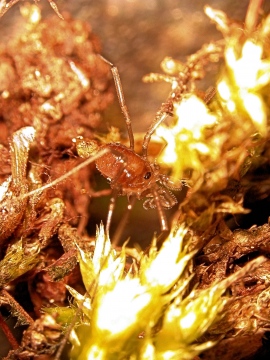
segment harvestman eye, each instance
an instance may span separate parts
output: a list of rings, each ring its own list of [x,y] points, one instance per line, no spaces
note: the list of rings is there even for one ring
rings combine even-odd
[[[146,172],[145,176],[144,174],[144,179],[149,179],[151,176],[151,172]]]

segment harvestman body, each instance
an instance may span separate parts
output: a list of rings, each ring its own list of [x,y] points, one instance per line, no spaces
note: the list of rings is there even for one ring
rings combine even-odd
[[[134,203],[134,199],[139,199],[146,198],[143,205],[145,209],[156,208],[158,213],[161,228],[161,232],[169,230],[167,220],[163,209],[168,209],[175,205],[177,201],[174,195],[168,190],[181,190],[185,182],[180,180],[176,185],[168,176],[159,173],[159,166],[148,161],[147,155],[149,143],[152,135],[161,122],[167,117],[167,113],[162,113],[155,120],[145,135],[142,147],[142,156],[138,155],[134,150],[134,138],[131,121],[125,101],[118,69],[110,62],[101,56],[101,57],[111,68],[120,105],[125,121],[128,133],[130,145],[129,147],[118,143],[111,143],[99,145],[94,141],[87,142],[80,138],[76,139],[78,154],[83,152],[79,150],[89,147],[90,142],[91,153],[103,149],[110,151],[97,159],[95,163],[98,170],[110,183],[113,193],[111,198],[107,217],[106,230],[106,234],[109,235],[109,230],[113,213],[115,206],[115,200],[118,195],[127,195],[130,204],[127,209],[130,211]]]

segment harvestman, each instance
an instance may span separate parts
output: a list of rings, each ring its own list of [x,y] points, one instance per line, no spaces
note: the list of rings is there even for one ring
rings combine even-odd
[[[126,105],[119,73],[117,67],[101,56],[102,60],[110,66],[114,81],[119,102],[125,121],[129,138],[130,147],[117,143],[111,143],[100,145],[95,141],[86,141],[80,137],[76,139],[78,154],[87,153],[87,148],[91,149],[89,153],[104,149],[108,150],[108,153],[100,157],[95,161],[97,169],[108,180],[113,191],[109,206],[106,225],[106,233],[108,236],[115,205],[116,197],[120,195],[127,195],[129,202],[128,211],[132,209],[135,199],[141,199],[145,198],[143,205],[144,209],[156,208],[158,213],[162,233],[163,232],[169,230],[167,219],[164,212],[164,208],[168,209],[177,204],[177,200],[170,190],[181,190],[185,182],[182,180],[176,184],[167,176],[160,173],[158,164],[152,163],[148,160],[148,148],[151,137],[155,130],[164,120],[168,116],[168,112],[159,112],[144,137],[141,156],[134,152],[134,136],[130,116]],[[114,239],[114,243],[118,242]]]

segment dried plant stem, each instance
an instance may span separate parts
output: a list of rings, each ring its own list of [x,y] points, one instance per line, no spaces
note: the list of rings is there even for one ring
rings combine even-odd
[[[2,289],[0,293],[8,304],[10,305],[13,311],[13,313],[19,314],[20,316],[20,321],[30,325],[34,325],[34,321],[30,315],[22,308],[8,292],[4,289]]]
[[[255,259],[250,261],[242,268],[228,277],[221,281],[223,287],[225,288],[231,286],[231,284],[237,280],[242,278],[248,274],[252,273],[255,270],[259,267],[265,262],[267,261],[267,258],[263,256],[259,256],[259,257]]]
[[[17,341],[13,335],[12,333],[1,314],[0,315],[0,326],[9,342],[13,349],[14,350],[18,349],[19,347],[19,345]]]

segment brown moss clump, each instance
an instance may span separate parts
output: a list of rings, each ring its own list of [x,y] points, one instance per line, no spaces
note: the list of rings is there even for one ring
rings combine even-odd
[[[64,22],[56,16],[41,21],[39,8],[29,5],[22,8],[22,13],[27,19],[24,29],[20,30],[20,35],[14,36],[6,46],[1,43],[0,52],[0,121],[1,164],[0,176],[3,181],[10,173],[9,142],[13,133],[25,126],[34,126],[36,133],[31,158],[40,169],[38,171],[42,181],[53,180],[76,165],[71,139],[79,135],[91,138],[94,130],[99,124],[102,112],[112,100],[110,73],[108,66],[100,59],[99,55],[101,48],[99,40],[92,32],[91,27],[87,24],[67,16]],[[90,191],[90,185],[88,181],[91,174],[91,167],[83,169],[84,175],[80,174],[53,191],[51,196],[56,196],[66,199],[67,214],[74,219],[73,224],[78,223],[78,215],[85,215],[89,200],[89,196],[82,194],[81,190]]]

